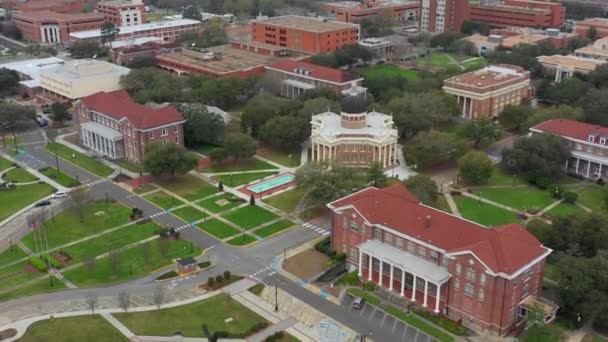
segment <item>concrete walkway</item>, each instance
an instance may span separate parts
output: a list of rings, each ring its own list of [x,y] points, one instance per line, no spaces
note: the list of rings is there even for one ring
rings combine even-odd
[[[447,191],[443,193],[444,198],[445,198],[448,205],[453,215],[460,217],[462,217],[461,213],[458,207],[454,201],[449,191]]]
[[[135,334],[123,324],[111,315],[110,313],[104,312],[105,313],[101,313],[101,316],[113,326],[122,334],[126,337],[131,340],[135,337]]]

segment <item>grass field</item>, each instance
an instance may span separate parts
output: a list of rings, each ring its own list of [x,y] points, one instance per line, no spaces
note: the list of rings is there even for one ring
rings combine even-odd
[[[495,226],[510,223],[518,222],[518,220],[514,213],[508,211],[467,197],[461,196],[454,196],[453,198],[461,213],[464,218],[486,226]]]
[[[163,191],[160,191],[144,196],[145,199],[151,202],[164,209],[168,209],[179,206],[184,204],[183,202],[171,195]]]
[[[578,202],[586,206],[592,210],[600,212],[604,210],[603,207],[606,198],[608,198],[608,190],[602,187],[594,185],[590,185],[578,192]]]
[[[155,270],[173,263],[173,259],[177,258],[200,255],[201,251],[198,247],[184,240],[176,240],[156,239],[150,242],[131,248],[119,253],[116,264],[116,272],[113,272],[111,258],[106,257],[95,262],[92,270],[88,270],[84,267],[79,267],[64,273],[64,276],[79,287],[94,286],[119,282],[135,279]],[[167,252],[165,256],[161,251],[162,247],[167,245]],[[149,254],[148,261],[145,260],[145,248]]]
[[[135,164],[125,159],[118,159],[113,162],[116,164],[120,167],[129,171],[137,173],[141,172],[145,172],[142,165]]]
[[[130,341],[102,317],[98,315],[88,315],[82,316],[59,318],[51,320],[45,320],[34,323],[28,328],[25,334],[19,341],[22,342],[37,342],[44,341],[67,342],[80,342],[84,341],[107,342],[125,342]]]
[[[53,286],[51,286],[51,281],[47,278],[42,279],[29,285],[20,287],[15,290],[6,293],[0,294],[0,302],[6,301],[22,297],[30,296],[42,293],[61,290],[68,288],[65,284],[55,277],[53,275]]]
[[[221,181],[225,185],[230,187],[234,187],[249,183],[269,176],[275,175],[279,172],[257,172],[253,173],[248,173],[229,175],[218,176],[214,177],[216,180]]]
[[[295,223],[291,221],[287,220],[283,220],[276,222],[265,227],[260,228],[252,232],[259,236],[265,238],[272,235],[287,229],[295,225]]]
[[[444,69],[451,65],[456,66],[455,59],[454,57],[445,53],[438,52],[434,52],[428,57],[422,57],[417,60],[417,64],[421,66],[426,66],[433,67],[439,69]]]
[[[409,80],[416,80],[418,72],[414,70],[404,69],[398,67],[394,65],[388,64],[377,64],[375,66],[361,70],[361,75],[364,77],[371,77],[394,76],[400,76],[405,78]]]
[[[200,220],[208,216],[203,212],[195,208],[188,206],[172,211],[172,214],[178,217],[187,222],[192,222]]]
[[[523,210],[533,208],[540,210],[545,208],[555,201],[554,200],[547,191],[543,191],[532,187],[527,187],[523,188],[509,188],[479,189],[474,191],[474,194],[492,201],[506,205],[515,209]]]
[[[235,246],[245,246],[257,241],[254,237],[248,234],[244,234],[240,236],[239,236],[227,241],[226,243]]]
[[[49,195],[55,191],[53,187],[45,183],[43,184],[33,184],[22,186],[18,186],[12,189],[6,190],[0,190],[1,205],[0,206],[0,222],[7,218],[16,212],[30,204],[34,203],[40,199]]]
[[[0,290],[7,289],[16,286],[20,286],[24,283],[30,280],[34,279],[43,275],[43,273],[35,272],[26,273],[26,267],[27,261],[23,261],[13,265],[0,268],[0,279],[3,279],[0,282]]]
[[[67,187],[74,187],[80,185],[80,182],[68,175],[54,168],[49,167],[40,171],[41,173],[54,180],[61,185]]]
[[[247,206],[242,208],[241,208],[223,215],[223,217],[232,222],[245,229],[250,229],[277,218],[279,217],[273,213],[261,208],[257,206]]]
[[[28,256],[28,254],[24,251],[17,245],[13,244],[12,248],[9,248],[2,252],[0,252],[0,267],[7,264],[24,258]]]
[[[51,152],[68,161],[71,162],[95,175],[102,177],[109,176],[113,171],[113,169],[101,163],[96,160],[70,148],[64,145],[57,143],[50,143],[46,145],[46,149]]]
[[[12,167],[13,163],[10,161],[6,159],[0,157],[0,172],[11,167]]]
[[[240,205],[245,202],[245,201],[237,197],[232,195],[223,194],[219,194],[203,201],[196,203],[200,206],[214,213],[222,212]],[[223,205],[218,204],[217,202],[225,199],[225,200],[229,201]]]
[[[30,182],[38,180],[38,178],[31,174],[29,172],[22,168],[13,168],[5,173],[2,178],[5,182],[6,181],[17,183],[21,183]]]
[[[211,165],[203,169],[201,172],[208,173],[230,172],[241,171],[268,170],[277,169],[276,167],[263,161],[253,158],[249,158],[251,159],[242,160],[235,162],[227,162],[220,164],[215,165]]]
[[[98,233],[111,228],[119,226],[128,222],[131,210],[122,204],[115,202],[106,203],[104,202],[90,202],[83,207],[83,213],[84,219],[81,224],[77,208],[70,208],[56,215],[54,219],[48,219],[45,225],[48,227],[48,242],[49,248],[56,247],[84,237]],[[34,234],[30,233],[21,240],[29,249],[35,249]]]
[[[126,246],[153,236],[155,232],[161,227],[153,221],[145,224],[139,225],[134,224],[120,229],[110,234],[106,234],[65,248],[59,250],[66,253],[74,260],[71,262],[80,262],[86,256],[97,256]]]
[[[300,165],[301,159],[301,152],[297,151],[290,153],[285,152],[270,148],[271,147],[264,147],[258,149],[256,153],[259,156],[263,157],[272,161],[288,167],[296,167]]]
[[[581,208],[575,205],[569,204],[563,202],[558,205],[550,210],[548,213],[549,214],[553,216],[565,216],[575,214],[584,213],[585,211]]]
[[[214,236],[219,239],[223,239],[237,234],[240,232],[239,230],[230,226],[223,222],[216,219],[213,219],[203,223],[202,222],[197,224],[198,228]]]
[[[266,199],[264,199],[264,202],[276,208],[285,212],[290,213],[294,211],[304,195],[307,189],[303,187],[297,187]]]
[[[255,313],[225,294],[219,295],[197,302],[172,308],[136,313],[121,313],[113,314],[117,319],[137,335],[160,336],[172,336],[177,330],[187,337],[204,337],[201,324],[207,324],[211,331],[226,331],[232,336],[244,337],[253,333],[252,329],[262,326],[266,321]],[[231,318],[233,319],[228,323],[224,320]]]
[[[202,180],[194,176],[188,175],[183,175],[164,179],[156,180],[155,183],[170,191],[171,191],[188,200],[193,201],[208,196],[217,192],[217,188]]]
[[[153,184],[145,184],[145,185],[133,189],[133,192],[137,194],[141,194],[145,193],[150,192],[157,189]]]

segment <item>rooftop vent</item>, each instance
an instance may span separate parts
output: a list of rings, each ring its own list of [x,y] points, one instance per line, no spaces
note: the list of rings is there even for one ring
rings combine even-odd
[[[424,220],[424,227],[428,229],[429,228],[431,227],[432,223],[432,217],[429,215],[427,215]]]

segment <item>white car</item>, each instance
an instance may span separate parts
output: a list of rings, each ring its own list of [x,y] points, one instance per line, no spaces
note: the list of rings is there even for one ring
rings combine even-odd
[[[53,199],[56,199],[65,198],[69,196],[68,192],[64,191],[56,191],[52,196]]]

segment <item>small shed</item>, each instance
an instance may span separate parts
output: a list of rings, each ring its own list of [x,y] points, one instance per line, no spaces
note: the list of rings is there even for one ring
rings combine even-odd
[[[178,273],[183,274],[189,273],[197,270],[197,263],[198,263],[196,259],[192,257],[188,257],[186,258],[176,259]]]

